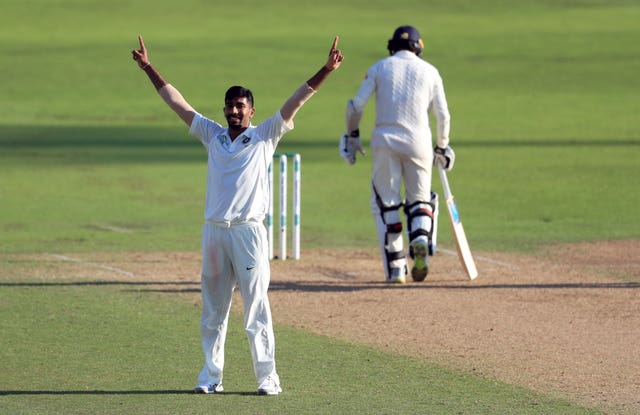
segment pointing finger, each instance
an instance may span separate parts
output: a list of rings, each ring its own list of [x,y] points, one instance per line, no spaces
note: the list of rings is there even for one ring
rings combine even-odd
[[[334,39],[333,44],[331,50],[336,50],[337,48],[339,37],[340,36],[336,36]]]

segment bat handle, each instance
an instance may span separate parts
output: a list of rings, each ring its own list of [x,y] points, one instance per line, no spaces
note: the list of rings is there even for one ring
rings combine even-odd
[[[445,200],[448,200],[452,198],[452,195],[447,176],[447,174],[443,167],[440,163],[436,163],[438,168],[439,175],[441,180]]]

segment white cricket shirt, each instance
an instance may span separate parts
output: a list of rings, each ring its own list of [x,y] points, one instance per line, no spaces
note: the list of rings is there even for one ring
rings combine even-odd
[[[229,225],[249,221],[262,221],[267,213],[269,197],[268,168],[280,138],[287,132],[293,129],[293,122],[287,125],[278,110],[275,115],[256,126],[252,125],[233,141],[230,139],[227,128],[199,114],[195,115],[189,130],[190,134],[200,139],[208,153],[207,186],[206,194],[205,217],[207,221]]]
[[[410,51],[402,50],[377,62],[368,70],[367,75],[353,101],[356,110],[362,112],[369,98],[376,93],[376,121],[371,140],[371,147],[388,147],[395,151],[412,156],[425,157],[432,153],[432,136],[429,123],[428,111],[431,110],[437,121],[437,145],[445,148],[449,141],[450,117],[444,91],[443,82],[437,69]]]

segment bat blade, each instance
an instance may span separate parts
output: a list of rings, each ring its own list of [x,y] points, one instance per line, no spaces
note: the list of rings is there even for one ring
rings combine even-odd
[[[468,277],[472,280],[478,276],[478,272],[472,255],[470,249],[466,235],[459,215],[458,208],[450,189],[446,172],[440,164],[438,164],[439,173],[443,188],[447,208],[459,258],[463,266]]]

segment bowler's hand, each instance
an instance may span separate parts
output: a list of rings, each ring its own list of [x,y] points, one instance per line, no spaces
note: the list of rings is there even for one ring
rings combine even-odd
[[[145,46],[141,35],[139,35],[138,38],[140,46],[140,50],[133,50],[132,52],[133,58],[138,64],[140,68],[144,68],[150,64]]]
[[[344,59],[344,58],[341,52],[337,47],[339,39],[339,35],[334,38],[333,44],[329,52],[328,62],[324,65],[328,70],[332,71],[338,68]]]

